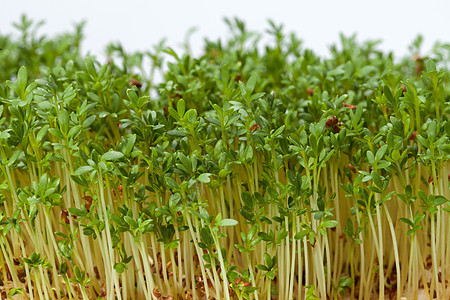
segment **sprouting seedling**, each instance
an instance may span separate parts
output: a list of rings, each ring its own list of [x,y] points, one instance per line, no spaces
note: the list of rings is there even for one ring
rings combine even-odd
[[[354,279],[346,276],[344,276],[340,278],[336,288],[339,293],[341,296],[345,295],[345,289],[351,289],[351,288],[354,284]]]
[[[41,258],[41,256],[39,253],[33,252],[29,258],[25,257],[21,259],[30,267],[34,269],[34,278],[38,292],[42,295],[44,293],[46,297],[49,297],[47,289],[49,284],[50,283],[46,282],[46,278],[44,277],[43,268],[47,268],[51,270],[52,266],[45,258]],[[42,291],[43,288],[43,293]]]
[[[51,268],[52,266],[43,258],[41,259],[39,253],[34,252],[29,258],[23,257],[25,258],[22,258],[24,262],[31,266],[36,268],[40,266],[44,267],[45,268]]]
[[[271,282],[275,277],[275,272],[279,269],[275,267],[277,263],[277,257],[276,255],[272,257],[267,253],[264,253],[264,264],[259,264],[255,267],[264,272],[261,276],[262,277],[267,277],[267,299],[271,299],[272,290],[272,286]]]
[[[9,297],[7,298],[13,299],[14,296],[23,294],[23,288],[13,288],[11,289],[10,289],[7,296]]]
[[[70,281],[74,283],[79,285],[80,287],[81,292],[83,296],[83,299],[88,299],[85,290],[86,286],[91,282],[91,279],[86,277],[86,273],[85,271],[81,271],[78,266],[75,265],[73,269],[74,271],[74,277],[70,278]]]
[[[418,224],[425,218],[425,214],[419,214],[418,211],[412,220],[405,218],[401,218],[400,220],[410,226],[410,229],[408,229],[407,234],[407,235],[411,235],[422,228],[422,225]]]

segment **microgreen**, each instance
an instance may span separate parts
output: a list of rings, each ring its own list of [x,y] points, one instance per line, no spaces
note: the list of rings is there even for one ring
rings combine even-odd
[[[226,19],[232,35],[227,40],[206,41],[203,55],[179,53],[162,42],[151,51],[127,53],[119,43],[107,46],[108,63],[81,54],[82,24],[76,26],[74,32],[51,38],[38,35],[39,24],[24,17],[16,26],[20,37],[1,36],[0,65],[0,225],[1,277],[9,299],[19,294],[30,299],[95,299],[266,299],[417,298],[421,288],[430,297],[444,298],[448,285],[445,280],[450,274],[449,187],[449,146],[448,45],[438,44],[424,57],[420,52],[421,37],[413,42],[410,55],[400,60],[377,49],[377,42],[358,43],[355,36],[340,36],[340,44],[331,46],[329,58],[322,58],[305,48],[295,34],[287,35],[282,26],[270,20],[266,44],[239,19]],[[155,73],[161,73],[161,81],[155,81]]]

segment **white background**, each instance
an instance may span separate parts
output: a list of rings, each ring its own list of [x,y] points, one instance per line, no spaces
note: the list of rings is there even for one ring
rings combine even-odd
[[[85,52],[101,56],[107,42],[119,41],[123,44],[126,51],[150,49],[164,37],[167,37],[167,44],[175,48],[182,43],[188,29],[194,27],[198,29],[191,38],[191,45],[194,53],[201,53],[204,36],[214,40],[226,37],[228,32],[222,17],[232,17],[236,16],[245,21],[248,29],[262,32],[268,28],[267,20],[272,19],[278,24],[284,24],[285,32],[295,32],[303,42],[303,47],[311,48],[322,55],[327,55],[329,45],[338,41],[341,32],[348,36],[356,32],[359,41],[378,39],[383,41],[379,48],[388,51],[394,51],[397,58],[408,53],[408,46],[420,32],[426,40],[423,49],[425,53],[430,50],[435,41],[450,42],[450,1],[431,0],[427,1],[398,1],[394,0],[362,1],[351,0],[293,1],[249,1],[241,0],[203,1],[199,0],[157,1],[130,0],[126,1],[100,0],[57,1],[45,0],[40,1],[10,0],[0,2],[0,34],[18,33],[10,24],[17,21],[23,13],[34,20],[46,20],[45,25],[41,28],[40,33],[53,34],[72,29],[74,23],[86,20],[85,37],[82,47]]]

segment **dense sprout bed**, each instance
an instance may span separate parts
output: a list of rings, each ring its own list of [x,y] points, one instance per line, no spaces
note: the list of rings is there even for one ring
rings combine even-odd
[[[74,32],[51,38],[38,35],[35,24],[24,17],[18,25],[20,37],[0,35],[0,147],[1,161],[0,184],[0,288],[2,297],[37,299],[257,299],[416,298],[419,294],[444,299],[450,275],[449,162],[449,74],[446,70],[449,61],[450,45],[437,44],[427,56],[420,52],[421,37],[410,46],[411,55],[399,61],[377,49],[376,42],[358,43],[354,37],[341,37],[340,46],[331,46],[329,58],[319,57],[305,48],[295,35],[286,35],[280,26],[270,22],[264,44],[238,20],[227,20],[232,36],[227,40],[205,41],[204,54],[198,57],[177,53],[162,43],[148,52],[127,53],[118,43],[107,46],[107,64],[81,54],[82,24]],[[160,84],[153,79],[162,74]]]

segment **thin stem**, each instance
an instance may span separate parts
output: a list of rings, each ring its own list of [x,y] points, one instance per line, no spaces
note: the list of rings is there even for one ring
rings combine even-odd
[[[384,207],[388,221],[391,233],[395,259],[396,268],[397,280],[397,299],[401,299],[402,292],[401,279],[401,274],[400,265],[399,254],[396,236],[395,234],[395,230],[393,224],[390,214],[386,206],[384,206]]]
[[[212,229],[211,227],[210,227],[213,238],[218,256],[222,274],[223,286],[224,291],[225,299],[230,299],[229,291],[228,289],[229,283],[228,285],[227,271],[225,267],[221,249],[219,241],[216,234]]]
[[[438,275],[438,266],[437,262],[436,245],[435,221],[434,214],[435,213],[431,213],[431,241],[432,255],[433,267],[432,265],[433,273],[433,277],[431,293],[433,296],[434,289],[436,289],[437,296],[438,300],[440,297],[440,293]]]

